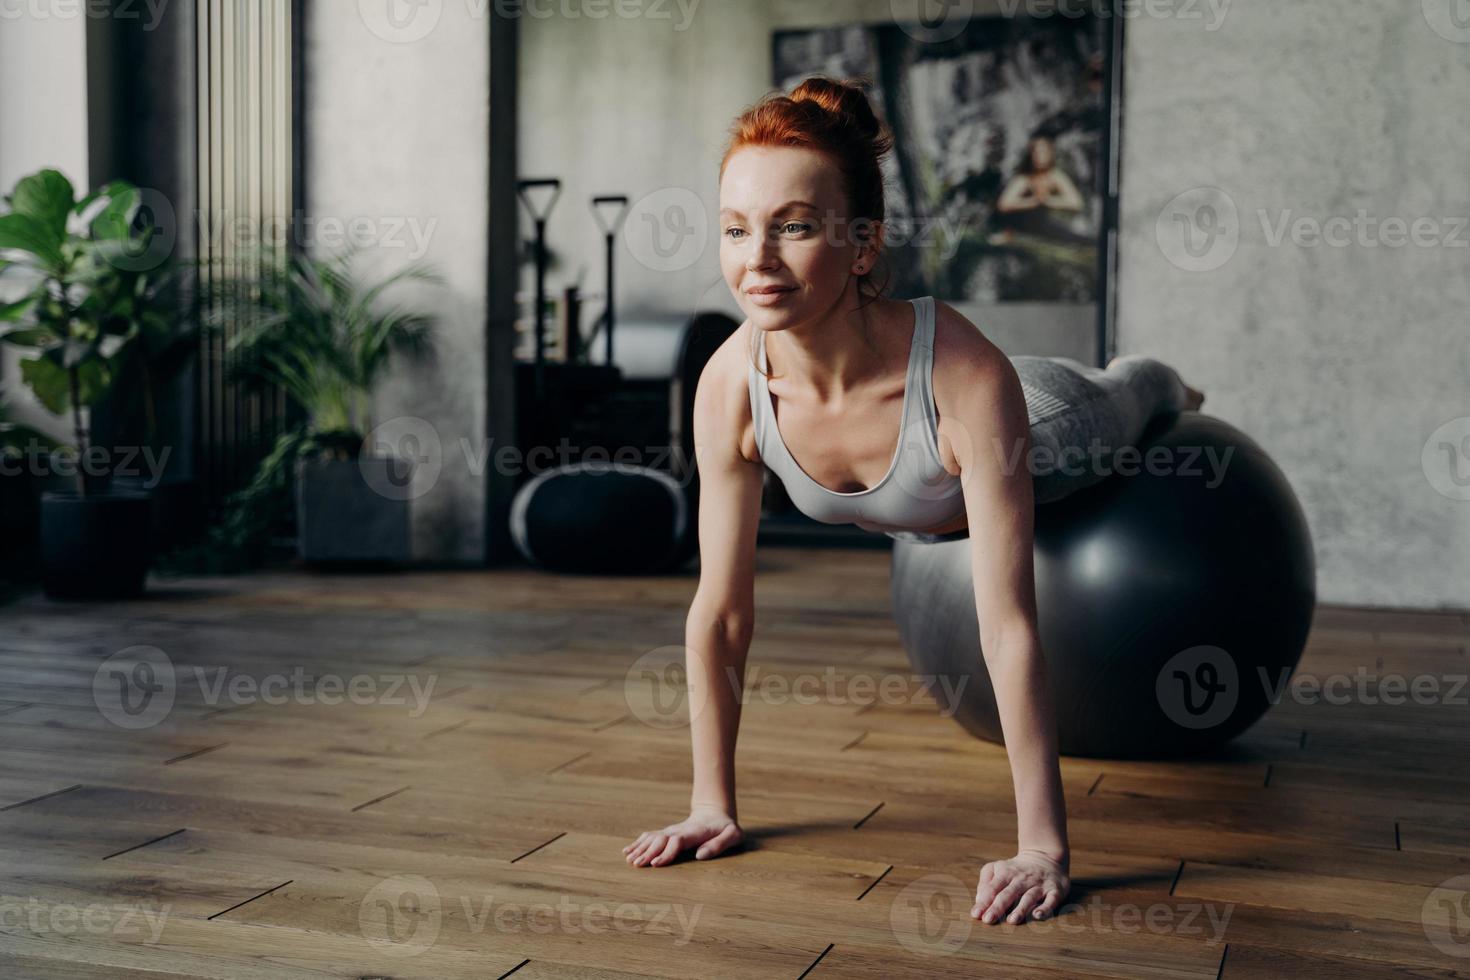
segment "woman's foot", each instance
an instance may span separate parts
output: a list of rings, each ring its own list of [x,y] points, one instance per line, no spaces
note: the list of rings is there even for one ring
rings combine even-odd
[[[1185,383],[1180,379],[1186,393],[1186,410],[1198,411],[1205,400],[1205,396],[1203,392]],[[1140,358],[1144,355],[1118,355],[1109,361],[1106,369],[1110,369],[1121,360],[1128,358]]]

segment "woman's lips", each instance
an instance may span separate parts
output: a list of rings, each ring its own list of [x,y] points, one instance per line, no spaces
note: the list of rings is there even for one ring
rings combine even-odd
[[[759,293],[753,292],[748,294],[753,302],[761,306],[770,306],[777,305],[795,292],[794,288],[788,288],[773,292]]]

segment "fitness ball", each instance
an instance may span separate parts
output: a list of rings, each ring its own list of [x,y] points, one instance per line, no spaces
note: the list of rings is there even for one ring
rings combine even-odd
[[[1113,455],[1102,478],[1035,510],[1034,556],[1038,629],[1050,682],[1062,755],[1117,758],[1182,756],[1219,746],[1254,724],[1284,691],[1307,639],[1315,602],[1315,562],[1309,530],[1299,503],[1283,474],[1257,443],[1227,423],[1195,412],[1156,416],[1139,440],[1135,453]],[[996,699],[981,651],[971,568],[970,538],[930,543],[895,540],[890,594],[901,639],[916,673],[944,679],[929,687],[942,708],[977,738],[1003,742]]]
[[[558,467],[537,475],[516,492],[510,512],[510,532],[517,549],[530,562],[552,571],[610,574],[644,574],[669,570],[689,558],[693,540],[690,497],[670,474],[640,466],[580,463]]]

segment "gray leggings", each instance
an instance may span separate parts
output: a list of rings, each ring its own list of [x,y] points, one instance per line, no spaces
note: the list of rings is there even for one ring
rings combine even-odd
[[[1066,357],[1011,356],[1022,386],[1028,409],[1032,447],[1031,466],[1036,504],[1048,503],[1104,479],[1112,469],[1094,462],[1106,463],[1114,450],[1136,445],[1147,425],[1156,415],[1184,410],[1187,399],[1186,387],[1177,372],[1163,362],[1141,355],[1124,355],[1106,369],[1087,366]]]
[[[1028,409],[1032,453],[1029,459],[1019,461],[1032,471],[1035,504],[1046,504],[1102,480],[1112,471],[1108,462],[1116,449],[1135,445],[1155,415],[1183,411],[1188,401],[1185,386],[1177,371],[1162,362],[1142,355],[1122,355],[1107,369],[1091,367],[1069,358],[1016,355],[1010,357],[1021,383]],[[967,537],[968,529],[941,535],[906,531],[888,533],[895,539],[929,543]]]

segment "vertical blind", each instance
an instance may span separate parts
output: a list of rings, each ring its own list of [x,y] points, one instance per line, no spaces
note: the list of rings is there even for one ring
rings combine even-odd
[[[259,271],[263,256],[284,253],[290,246],[294,201],[293,72],[293,0],[195,0],[198,158],[197,201],[200,271],[209,286],[217,268],[225,276],[249,276]],[[228,346],[239,325],[229,324],[222,333],[206,332],[201,339],[198,400],[199,476],[207,507],[216,512],[226,496],[249,481],[260,458],[269,451],[288,421],[288,405],[279,390],[248,391],[228,381]]]

